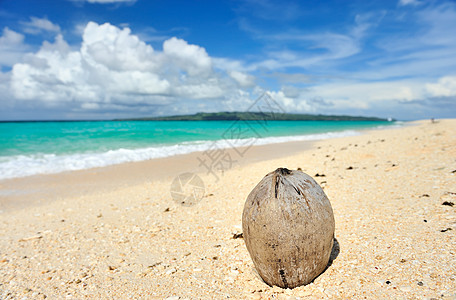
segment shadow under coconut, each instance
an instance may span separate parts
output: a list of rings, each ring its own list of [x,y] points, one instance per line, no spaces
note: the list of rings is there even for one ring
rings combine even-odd
[[[322,273],[326,271],[332,264],[333,262],[338,256],[340,252],[340,245],[337,239],[335,237],[334,239],[333,245],[332,249],[328,263],[325,269]]]

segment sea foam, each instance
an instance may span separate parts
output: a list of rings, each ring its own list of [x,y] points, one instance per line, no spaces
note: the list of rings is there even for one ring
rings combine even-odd
[[[99,153],[85,153],[61,155],[49,154],[23,155],[0,157],[0,179],[5,179],[30,176],[40,174],[49,174],[61,172],[94,168],[129,162],[134,162],[166,157],[194,152],[218,149],[247,146],[252,145],[261,145],[294,141],[308,141],[358,135],[361,133],[353,130],[347,130],[348,131],[332,132],[306,135],[240,139],[228,139],[212,141],[206,141],[184,142],[176,145],[158,146],[135,149],[126,149],[122,148]]]

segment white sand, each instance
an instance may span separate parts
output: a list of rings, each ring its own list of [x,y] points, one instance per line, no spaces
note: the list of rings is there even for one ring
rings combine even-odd
[[[316,142],[311,149],[283,157],[237,165],[223,174],[217,183],[212,175],[200,174],[206,186],[205,197],[195,205],[186,208],[173,201],[169,191],[172,178],[156,179],[140,183],[131,182],[121,186],[65,194],[61,181],[52,197],[40,199],[31,205],[7,206],[0,214],[0,298],[5,299],[26,297],[30,299],[80,298],[158,298],[193,299],[250,298],[309,299],[332,298],[355,299],[366,298],[395,299],[456,297],[456,206],[441,205],[444,201],[456,203],[456,120],[442,120],[434,124],[424,121],[398,129],[372,131],[364,135]],[[336,221],[336,237],[340,247],[331,266],[312,283],[292,290],[269,287],[258,278],[242,238],[233,239],[233,234],[241,232],[241,218],[244,202],[248,194],[263,176],[278,167],[301,168],[310,175],[322,174],[326,177],[314,177],[324,188],[332,204]],[[68,189],[78,189],[80,181],[94,179],[81,175],[77,182],[67,182]],[[8,189],[5,181],[0,183],[0,188]],[[172,159],[166,163],[172,168]]]

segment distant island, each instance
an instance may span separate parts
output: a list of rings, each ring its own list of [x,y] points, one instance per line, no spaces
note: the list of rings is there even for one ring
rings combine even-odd
[[[248,121],[261,120],[265,120],[269,121],[273,120],[286,121],[392,121],[388,119],[373,117],[351,116],[343,115],[301,114],[279,113],[248,112],[230,112],[204,113],[200,112],[192,115],[179,115],[159,117],[150,117],[126,119],[118,119],[121,121],[130,121],[134,120],[139,121],[205,121],[226,120],[230,121],[243,120]]]

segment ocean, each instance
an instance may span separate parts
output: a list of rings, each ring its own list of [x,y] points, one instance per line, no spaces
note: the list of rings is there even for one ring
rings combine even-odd
[[[248,146],[293,141],[316,140],[360,134],[360,130],[395,125],[399,122],[365,121],[74,121],[58,122],[8,122],[0,123],[0,179],[14,178],[40,174],[58,173],[63,171],[87,169],[128,162],[140,161],[211,149]]]

